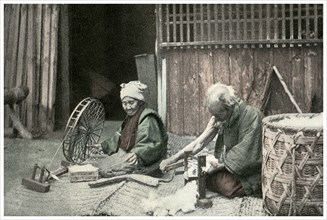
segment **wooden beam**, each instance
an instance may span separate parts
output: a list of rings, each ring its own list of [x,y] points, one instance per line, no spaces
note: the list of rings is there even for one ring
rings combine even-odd
[[[25,127],[21,122],[18,115],[17,115],[12,107],[8,105],[7,107],[9,114],[9,116],[13,123],[13,127],[18,131],[22,138],[31,139],[33,139],[33,137],[32,135]]]
[[[266,40],[270,40],[270,6],[271,5],[267,4],[266,9]]]
[[[187,42],[190,42],[190,6],[188,3],[186,6],[187,25]]]
[[[260,41],[263,37],[262,33],[263,29],[262,14],[263,8],[261,4],[259,6],[259,39]]]
[[[207,32],[207,41],[211,41],[211,21],[210,8],[210,4],[205,5],[207,6],[207,29],[208,27]]]
[[[285,40],[286,39],[285,28],[285,4],[282,4],[282,39]]]
[[[303,113],[302,111],[295,100],[293,96],[289,90],[286,84],[283,79],[283,78],[279,72],[276,66],[273,66],[273,69],[275,73],[283,87],[285,91],[289,97],[292,103],[295,107],[299,113]]]
[[[222,22],[222,36],[221,40],[224,41],[225,39],[225,6],[223,5],[221,5],[221,12],[222,20],[221,18]]]
[[[247,6],[245,3],[243,6],[243,17],[244,15],[243,20],[243,25],[244,31],[243,35],[244,33],[244,38],[242,39],[247,40]]]
[[[278,14],[277,16],[278,12],[278,5],[276,4],[274,4],[274,39],[277,40],[278,38]]]
[[[179,16],[180,32],[180,36],[179,40],[180,42],[184,42],[183,33],[183,4],[180,4],[179,7],[179,14],[180,12]]]
[[[204,41],[204,21],[203,8],[203,4],[200,4],[200,22],[201,20],[200,25],[200,32],[201,30],[200,34],[201,32],[200,39],[202,41]]]
[[[176,6],[177,5],[173,4],[173,42],[177,42],[176,31]]]
[[[170,42],[170,17],[169,19],[170,14],[169,10],[169,6],[170,5],[166,4],[166,34],[167,42]]]
[[[218,41],[218,6],[216,3],[214,6],[214,16],[215,24],[214,22],[215,37],[215,41]]]
[[[294,29],[293,25],[294,27],[293,16],[293,6],[291,3],[289,7],[290,7],[290,39],[294,39]]]

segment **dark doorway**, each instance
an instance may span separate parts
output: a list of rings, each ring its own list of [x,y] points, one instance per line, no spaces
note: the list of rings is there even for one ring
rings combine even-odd
[[[125,115],[121,106],[119,95],[121,83],[137,79],[137,71],[134,56],[139,54],[148,53],[154,53],[156,34],[155,5],[118,5],[114,4],[98,5],[69,5],[70,41],[70,56],[71,92],[71,110],[83,99],[87,97],[95,97],[100,99],[106,107],[106,120],[121,120]]]

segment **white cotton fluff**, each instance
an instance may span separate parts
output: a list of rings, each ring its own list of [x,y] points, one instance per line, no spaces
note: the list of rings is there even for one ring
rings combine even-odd
[[[315,115],[312,117],[302,117],[290,116],[281,120],[272,122],[273,125],[284,126],[303,127],[310,128],[321,127],[322,129],[323,125],[323,114],[321,113],[317,115]]]
[[[195,210],[195,206],[197,197],[197,186],[196,181],[192,181],[187,183],[183,188],[179,189],[176,193],[162,198],[152,192],[150,193],[148,198],[141,201],[143,209],[146,213],[153,212],[153,216],[159,216],[174,215],[180,210],[184,212],[184,213],[189,212]]]

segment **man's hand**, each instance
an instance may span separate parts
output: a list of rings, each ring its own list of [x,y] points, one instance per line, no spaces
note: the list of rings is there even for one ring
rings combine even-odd
[[[102,150],[101,144],[97,143],[99,144],[87,145],[87,146],[92,154],[99,154]]]
[[[172,157],[170,157],[166,159],[161,162],[159,166],[160,170],[164,173],[166,172],[167,166],[175,162]]]
[[[210,165],[211,165],[207,171],[208,174],[211,174],[223,169],[225,166],[224,167],[224,163],[221,162],[217,159],[218,160],[210,161]]]

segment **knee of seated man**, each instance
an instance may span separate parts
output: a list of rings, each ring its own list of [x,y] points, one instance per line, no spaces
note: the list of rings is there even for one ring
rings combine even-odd
[[[230,173],[226,170],[222,170],[215,173],[207,177],[207,188],[212,191],[216,192],[228,198],[240,197],[245,195],[245,193],[242,186],[240,182],[234,175]]]

